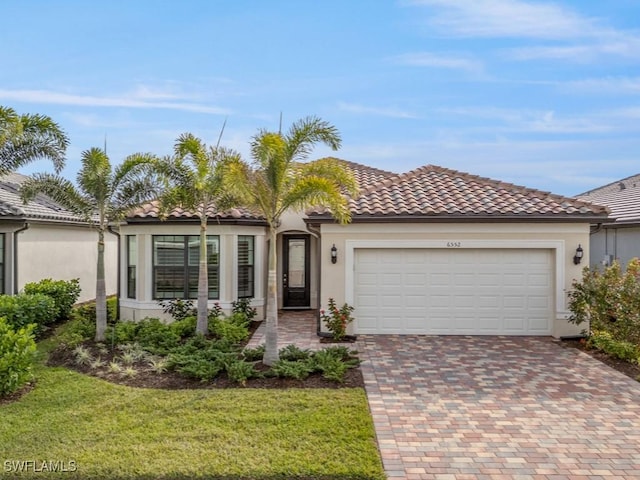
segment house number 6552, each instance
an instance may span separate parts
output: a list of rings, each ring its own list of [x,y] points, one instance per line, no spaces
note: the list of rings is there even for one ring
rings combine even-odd
[[[460,248],[461,246],[461,242],[447,242],[447,247],[450,248]]]

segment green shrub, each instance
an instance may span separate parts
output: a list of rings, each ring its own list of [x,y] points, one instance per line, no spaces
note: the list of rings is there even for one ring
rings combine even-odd
[[[5,317],[6,321],[15,329],[21,328],[31,324],[35,324],[34,333],[39,334],[44,330],[45,326],[54,322],[56,309],[54,300],[49,296],[42,294],[35,294],[31,295],[22,293],[14,296],[4,295],[0,295],[0,316]]]
[[[251,298],[244,298],[232,302],[232,314],[243,314],[248,324],[254,319],[257,314],[257,309],[251,306]]]
[[[173,331],[169,325],[164,323],[156,318],[147,318],[139,322],[135,339],[144,349],[154,354],[163,355],[168,353],[180,344],[180,337]]]
[[[280,359],[272,365],[271,371],[279,377],[290,378],[301,380],[306,379],[314,370],[313,366],[308,361],[293,361]]]
[[[573,281],[572,290],[568,293],[569,299],[570,321],[578,325],[589,321],[591,331],[606,331],[616,340],[640,345],[640,260],[634,259],[629,262],[624,273],[617,262],[601,271],[597,269],[584,268],[581,281]]]
[[[173,332],[177,335],[182,338],[187,338],[193,336],[195,333],[197,321],[197,316],[189,316],[172,322],[169,326]]]
[[[88,319],[73,312],[72,315],[72,319],[61,326],[57,332],[57,337],[59,344],[62,348],[72,349],[86,341],[95,337],[95,320]]]
[[[265,345],[261,345],[255,348],[245,348],[242,352],[243,358],[247,361],[258,361],[263,359],[265,350]]]
[[[36,347],[33,335],[34,326],[32,324],[15,329],[3,318],[0,317],[0,396],[8,395],[16,391],[32,378],[32,367],[35,357],[36,351]]]
[[[310,364],[314,370],[322,373],[323,377],[331,381],[344,382],[345,375],[348,369],[358,366],[359,362],[357,358],[352,357],[350,352],[345,346],[333,346],[314,352],[310,360]]]
[[[237,354],[213,349],[195,350],[188,353],[176,352],[170,354],[167,359],[167,366],[186,376],[198,379],[203,382],[211,381],[226,369],[227,365],[231,364],[237,360]]]
[[[179,321],[188,317],[197,316],[197,310],[194,306],[193,301],[180,299],[173,299],[158,302],[163,307],[163,312],[170,315],[174,321]]]
[[[259,373],[255,368],[253,364],[245,362],[245,361],[236,359],[225,366],[225,368],[228,378],[232,381],[244,385],[248,379],[253,378],[259,375]]]
[[[210,322],[217,319],[221,318],[223,315],[222,308],[219,303],[215,302],[213,306],[208,312],[208,318]]]
[[[640,359],[640,346],[637,345],[630,342],[615,340],[610,333],[604,331],[600,332],[596,331],[588,338],[587,346],[600,350],[614,357],[637,364]]]
[[[74,311],[79,315],[95,322],[96,320],[96,312],[95,301],[91,301],[75,307]],[[107,298],[107,318],[108,322],[113,323],[117,320],[118,316],[118,307],[117,298],[114,296]]]
[[[346,303],[345,302],[341,308],[338,308],[333,298],[329,298],[328,303],[328,312],[325,313],[325,310],[320,310],[320,317],[322,322],[324,322],[328,329],[332,334],[333,338],[338,341],[344,339],[346,335],[346,331],[348,324],[352,322],[354,319],[352,315],[354,308]]]
[[[247,327],[233,323],[225,319],[215,319],[209,323],[209,332],[221,339],[226,340],[233,344],[239,344],[248,338],[249,332]]]
[[[236,312],[223,319],[224,320],[235,325],[240,326],[244,328],[248,328],[251,322],[245,314],[241,312]]]
[[[43,294],[52,298],[55,303],[55,321],[68,319],[70,315],[73,306],[77,301],[80,295],[81,291],[79,279],[73,279],[69,281],[61,280],[44,279],[38,282],[29,283],[24,286],[24,293],[29,294]]]
[[[116,322],[113,326],[109,328],[106,334],[106,338],[112,340],[114,344],[121,344],[135,341],[138,333],[139,323],[131,321],[122,321],[120,322]]]
[[[279,358],[285,360],[292,361],[305,360],[310,358],[311,354],[310,350],[306,349],[301,349],[293,344],[291,344],[279,350]]]

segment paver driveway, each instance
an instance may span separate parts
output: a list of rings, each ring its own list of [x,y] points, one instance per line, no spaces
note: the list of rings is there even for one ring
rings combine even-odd
[[[425,479],[494,479],[507,478],[530,479],[584,479],[640,478],[640,384],[615,371],[577,350],[563,347],[549,337],[463,337],[362,335],[359,339],[366,388],[386,472],[390,478]]]

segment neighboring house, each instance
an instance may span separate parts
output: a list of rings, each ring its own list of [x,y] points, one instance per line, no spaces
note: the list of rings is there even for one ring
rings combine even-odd
[[[21,182],[28,177],[15,173],[0,177],[0,293],[9,294],[18,293],[26,283],[35,282],[45,278],[64,280],[79,279],[81,288],[80,302],[95,298],[97,259],[97,231],[76,215],[66,210],[49,198],[41,194],[25,206],[20,198],[19,190]],[[111,235],[106,240],[106,265],[107,293],[117,293],[117,236]]]
[[[279,308],[323,308],[331,297],[340,305],[345,301],[355,307],[353,333],[431,334],[574,335],[581,329],[567,322],[566,292],[574,278],[580,277],[582,265],[575,265],[573,259],[579,244],[588,256],[590,224],[606,221],[608,209],[577,200],[434,166],[427,166],[399,175],[345,161],[360,184],[361,196],[350,200],[352,223],[337,225],[328,212],[318,208],[305,214],[292,212],[283,217],[278,234]],[[158,299],[197,297],[198,218],[176,208],[166,221],[159,221],[157,205],[152,203],[135,211],[121,228],[123,236],[121,317],[132,319],[161,314]],[[264,221],[240,209],[224,212],[212,212],[209,225],[210,299],[228,310],[237,298],[250,297],[262,316],[264,312],[266,281],[266,230]]]
[[[611,265],[614,260],[618,260],[623,267],[633,258],[640,257],[640,173],[589,191],[576,196],[580,199],[606,206],[610,209],[612,217],[601,222],[595,223],[592,227],[590,261],[591,266],[598,267]]]

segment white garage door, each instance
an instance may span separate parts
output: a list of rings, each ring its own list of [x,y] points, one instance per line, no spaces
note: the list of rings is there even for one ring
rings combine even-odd
[[[550,335],[551,328],[553,288],[552,281],[552,258],[550,250],[532,249],[356,249],[355,254],[355,285],[354,300],[357,334],[444,334],[477,335]]]

